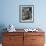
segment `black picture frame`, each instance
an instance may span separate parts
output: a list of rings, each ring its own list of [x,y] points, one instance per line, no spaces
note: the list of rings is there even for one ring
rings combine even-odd
[[[34,5],[19,5],[19,22],[26,23],[28,23],[31,22],[29,23],[34,22]]]

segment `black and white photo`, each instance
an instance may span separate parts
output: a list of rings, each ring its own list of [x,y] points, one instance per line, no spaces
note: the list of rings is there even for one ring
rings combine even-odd
[[[19,10],[19,14],[20,12],[19,17],[19,21],[22,22],[28,22],[26,23],[31,22],[35,21],[34,20],[34,5],[20,5]]]

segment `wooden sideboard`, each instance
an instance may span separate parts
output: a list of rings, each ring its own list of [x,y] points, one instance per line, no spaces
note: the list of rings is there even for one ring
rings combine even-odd
[[[3,39],[2,46],[44,46],[44,40],[45,42],[44,38],[45,39],[44,35],[45,37],[45,33],[43,32],[3,32]]]

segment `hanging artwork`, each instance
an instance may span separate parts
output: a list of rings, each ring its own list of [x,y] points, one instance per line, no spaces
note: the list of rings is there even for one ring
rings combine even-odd
[[[34,5],[20,5],[19,8],[19,21],[22,22],[26,23],[30,22],[34,22]]]

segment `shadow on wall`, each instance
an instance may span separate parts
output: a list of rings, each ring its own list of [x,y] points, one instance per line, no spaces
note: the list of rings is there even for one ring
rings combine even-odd
[[[4,24],[0,24],[0,43],[2,43],[2,40],[3,32],[7,31],[3,29],[6,28]]]

